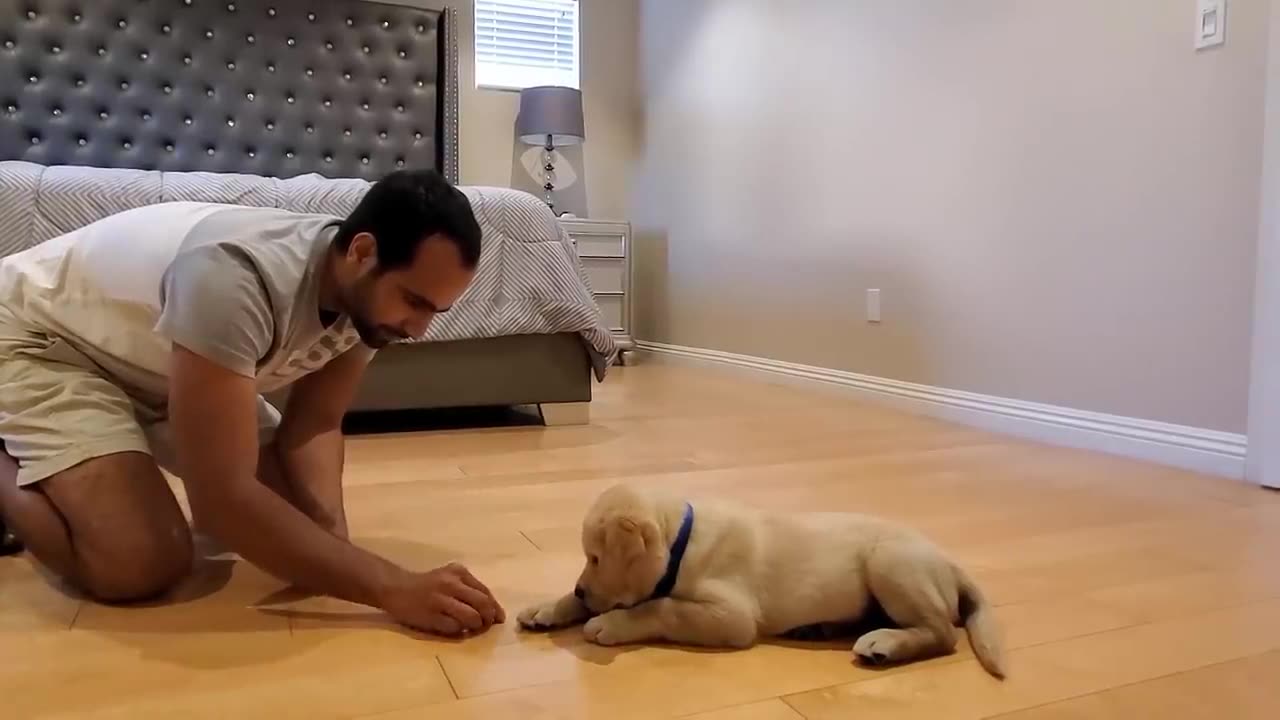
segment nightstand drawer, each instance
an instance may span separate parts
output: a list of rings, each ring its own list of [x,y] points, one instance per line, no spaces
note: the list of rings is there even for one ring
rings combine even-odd
[[[608,258],[581,258],[580,261],[589,281],[592,291],[598,293],[625,293],[625,265],[621,258],[616,259]]]
[[[635,344],[632,334],[632,315],[634,311],[631,254],[632,231],[630,223],[623,221],[561,217],[560,221],[570,240],[580,268],[585,276],[600,314],[600,324],[612,332],[619,348],[625,352],[633,351]]]
[[[595,233],[579,231],[570,231],[570,235],[574,242],[579,257],[599,257],[620,258],[625,257],[624,238],[621,234],[601,233]]]
[[[620,295],[596,295],[595,300],[601,312],[602,321],[605,327],[613,331],[623,331],[625,327],[623,321],[623,309],[624,297]]]

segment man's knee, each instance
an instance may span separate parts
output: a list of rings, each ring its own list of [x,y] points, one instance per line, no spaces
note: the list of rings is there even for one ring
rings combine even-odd
[[[74,578],[91,597],[112,603],[151,599],[173,587],[189,573],[193,562],[193,543],[187,521],[164,478],[149,455],[139,452],[123,452],[95,458],[40,482],[40,488],[61,517],[68,531]]]
[[[109,536],[81,538],[76,547],[84,590],[96,600],[112,603],[144,601],[164,594],[178,584],[191,572],[194,556],[191,534],[184,522],[126,530]]]

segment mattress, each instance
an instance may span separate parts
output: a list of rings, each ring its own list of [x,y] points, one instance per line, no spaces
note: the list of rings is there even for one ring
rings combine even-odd
[[[479,268],[470,287],[449,312],[436,318],[426,335],[409,343],[462,341],[522,335],[578,334],[587,348],[596,378],[601,381],[619,351],[612,334],[603,322],[587,276],[562,225],[545,205],[530,193],[505,188],[463,186],[484,234]],[[120,211],[150,204],[174,201],[192,201],[268,207],[346,217],[371,184],[360,179],[330,179],[314,174],[282,179],[240,174],[153,171],[66,166],[47,166],[21,161],[0,161],[0,257],[17,252]]]

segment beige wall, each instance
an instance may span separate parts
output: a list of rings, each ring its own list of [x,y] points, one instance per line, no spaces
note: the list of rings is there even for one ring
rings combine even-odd
[[[1266,0],[1232,0],[1228,46],[1198,55],[1190,48],[1194,0],[791,0],[641,0],[642,60],[647,117],[632,217],[641,229],[638,257],[638,334],[644,339],[744,353],[983,393],[1231,431],[1245,430],[1268,17]],[[864,290],[882,288],[885,321],[877,327],[864,322]]]
[[[1255,298],[1254,344],[1250,403],[1248,477],[1263,485],[1280,488],[1280,3],[1273,3],[1270,21],[1270,34],[1266,97],[1266,139],[1264,153],[1265,168],[1262,197],[1262,213]]]

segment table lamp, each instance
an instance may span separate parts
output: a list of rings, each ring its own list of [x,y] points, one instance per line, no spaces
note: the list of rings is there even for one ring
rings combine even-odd
[[[556,147],[577,144],[585,140],[583,107],[581,93],[578,89],[561,86],[537,86],[524,89],[520,94],[520,104],[516,124],[518,138],[527,144],[542,145],[544,149],[543,175],[546,204],[555,212],[554,195],[554,169],[553,154]]]

